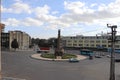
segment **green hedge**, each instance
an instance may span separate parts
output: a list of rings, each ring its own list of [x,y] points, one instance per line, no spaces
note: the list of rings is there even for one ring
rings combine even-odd
[[[40,56],[46,58],[50,58],[54,59],[55,58],[54,54],[45,54],[47,53],[43,54]]]
[[[62,57],[62,59],[67,59],[72,58],[76,58],[77,56],[73,54],[64,54]]]
[[[67,59],[72,58],[76,58],[77,56],[73,54],[64,54],[62,57],[62,59]],[[55,58],[54,54],[45,54],[47,53],[43,54],[42,53],[41,57],[48,58],[55,59]]]

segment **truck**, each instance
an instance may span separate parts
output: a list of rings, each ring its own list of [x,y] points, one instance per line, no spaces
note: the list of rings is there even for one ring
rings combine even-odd
[[[43,53],[41,52],[48,53],[50,51],[50,47],[40,47],[37,49],[37,53]]]

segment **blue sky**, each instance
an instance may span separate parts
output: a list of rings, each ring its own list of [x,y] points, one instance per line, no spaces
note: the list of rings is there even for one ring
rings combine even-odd
[[[120,6],[120,0],[2,0],[1,8],[2,14],[2,23],[5,23],[6,25],[5,31],[14,30],[19,30],[23,31],[27,33],[32,37],[39,38],[45,38],[56,37],[57,35],[57,30],[60,29],[61,29],[61,34],[64,36],[73,36],[77,35],[94,36],[99,33],[104,32],[102,33],[106,33],[110,31],[111,30],[107,28],[106,24],[117,25],[118,25],[117,31],[119,32],[120,30],[119,26],[120,22],[120,9],[119,4]]]

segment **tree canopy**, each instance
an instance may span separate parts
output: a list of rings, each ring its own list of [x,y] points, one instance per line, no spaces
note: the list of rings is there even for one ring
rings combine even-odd
[[[18,48],[19,48],[19,46],[17,40],[18,39],[14,39],[11,44],[11,47],[15,49]]]

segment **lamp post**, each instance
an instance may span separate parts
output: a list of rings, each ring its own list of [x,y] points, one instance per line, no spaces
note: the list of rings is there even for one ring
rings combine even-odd
[[[110,79],[108,80],[115,80],[115,55],[114,51],[115,47],[115,43],[116,39],[115,41],[116,30],[117,26],[116,25],[110,26],[112,25],[107,24],[107,27],[110,28],[111,28],[111,34],[110,32],[111,36],[111,41],[110,39],[111,45],[111,55],[110,68]]]

